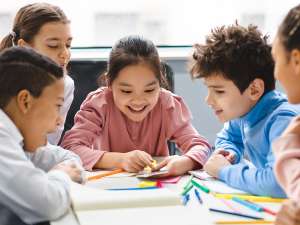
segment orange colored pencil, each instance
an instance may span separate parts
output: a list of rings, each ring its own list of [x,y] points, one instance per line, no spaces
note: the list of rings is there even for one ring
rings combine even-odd
[[[95,180],[108,176],[124,172],[124,170],[122,169],[117,169],[110,171],[96,175],[88,177],[88,181]]]

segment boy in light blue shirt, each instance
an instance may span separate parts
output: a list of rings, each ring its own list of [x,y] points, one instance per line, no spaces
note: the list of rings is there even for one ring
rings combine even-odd
[[[205,84],[208,88],[208,94],[206,100],[220,121],[224,123],[224,127],[217,135],[215,146],[216,150],[205,165],[204,168],[208,173],[233,187],[243,190],[252,194],[276,197],[286,197],[285,193],[278,184],[273,173],[274,158],[271,147],[272,141],[282,133],[293,117],[299,113],[298,109],[288,103],[286,97],[275,90],[274,65],[271,54],[271,48],[267,43],[267,37],[262,35],[254,25],[246,28],[237,24],[232,26],[217,28],[207,37],[205,45],[196,44],[191,65],[191,73],[194,78],[203,78]],[[247,163],[243,160],[244,154],[248,157],[252,164]]]

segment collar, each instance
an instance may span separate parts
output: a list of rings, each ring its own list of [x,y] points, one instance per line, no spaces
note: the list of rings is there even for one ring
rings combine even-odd
[[[286,97],[284,95],[277,91],[273,90],[268,92],[264,94],[261,98],[253,107],[247,114],[240,118],[242,120],[250,126],[254,124],[255,124],[262,119],[267,115],[272,113],[278,106],[279,105],[287,101]]]
[[[0,109],[0,129],[4,129],[16,142],[20,144],[20,146],[23,146],[23,137],[20,132],[19,130],[14,123],[2,109]]]

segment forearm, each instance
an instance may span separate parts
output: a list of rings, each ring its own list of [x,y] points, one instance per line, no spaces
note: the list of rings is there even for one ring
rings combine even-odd
[[[122,168],[122,164],[124,156],[124,153],[112,152],[105,152],[102,156],[97,162],[94,166],[94,168],[107,169],[118,168]]]
[[[218,177],[226,183],[231,186],[245,191],[253,194],[265,196],[280,197],[286,197],[284,192],[276,181],[272,168],[270,167],[262,169],[252,168],[245,164],[240,163],[235,165],[224,167],[219,173]]]
[[[202,168],[203,166],[206,162],[208,158],[211,154],[211,149],[205,146],[199,145],[195,145],[197,146],[193,146],[188,152],[186,152],[184,156],[185,156],[191,160],[193,161],[193,163],[194,167],[190,169],[195,169]]]

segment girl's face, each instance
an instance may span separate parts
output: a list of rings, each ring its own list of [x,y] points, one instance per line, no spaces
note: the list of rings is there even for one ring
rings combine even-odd
[[[300,79],[300,54],[299,50],[294,50],[290,53],[290,57],[288,59],[288,53],[285,49],[281,42],[279,37],[277,36],[274,41],[272,50],[272,54],[275,61],[275,69],[274,73],[275,77],[281,84],[285,90],[288,97],[288,102],[295,104],[300,103],[300,89],[299,85]]]
[[[70,59],[70,50],[72,39],[70,28],[70,23],[54,22],[50,22],[43,25],[37,34],[36,34],[31,43],[27,43],[29,45],[40,53],[49,57],[59,65],[66,71],[67,65]]]
[[[159,82],[154,73],[147,65],[143,64],[139,64],[135,65],[131,65],[127,66],[120,71],[116,79],[112,83],[111,87],[113,94],[114,101],[119,110],[129,118],[133,121],[138,122],[142,121],[154,107],[157,103],[160,91],[160,87]]]

